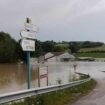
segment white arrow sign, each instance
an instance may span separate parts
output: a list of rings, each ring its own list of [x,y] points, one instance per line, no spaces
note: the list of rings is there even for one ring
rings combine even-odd
[[[23,51],[35,51],[35,41],[26,39],[22,39],[21,42],[21,44]]]
[[[25,23],[25,29],[31,31],[37,32],[38,29],[37,28],[35,25],[29,23]]]
[[[23,30],[20,32],[20,35],[24,38],[36,39],[35,38],[36,32],[32,32]]]

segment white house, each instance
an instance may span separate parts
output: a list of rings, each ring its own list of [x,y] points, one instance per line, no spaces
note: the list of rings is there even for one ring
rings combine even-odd
[[[53,61],[56,62],[54,61],[62,62],[67,61],[71,61],[75,59],[75,57],[67,52],[48,52],[50,53],[46,53],[44,57],[45,61]]]

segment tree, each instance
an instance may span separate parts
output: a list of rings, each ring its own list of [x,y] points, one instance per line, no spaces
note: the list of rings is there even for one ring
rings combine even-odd
[[[93,42],[89,41],[85,41],[81,44],[81,48],[87,48],[98,47],[104,45],[104,43],[100,42]]]
[[[20,46],[8,33],[0,32],[0,63],[6,63],[17,62],[17,60],[21,57],[17,54],[19,54],[18,51],[20,49],[18,49]]]
[[[68,51],[68,46],[66,46],[62,44],[57,44],[59,45],[55,45],[54,48],[54,52],[63,52]]]
[[[43,52],[52,52],[54,49],[54,47],[56,43],[53,41],[46,41],[42,43],[42,46]]]
[[[70,51],[71,49],[71,53],[77,53],[79,49],[79,45],[78,47],[77,43],[70,43],[69,46]]]

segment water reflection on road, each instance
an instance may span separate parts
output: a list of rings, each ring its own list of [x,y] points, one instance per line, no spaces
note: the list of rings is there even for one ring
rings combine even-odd
[[[0,93],[5,93],[9,92],[16,91],[24,89],[27,89],[26,70],[26,65],[12,64],[0,64]],[[69,82],[70,79],[74,69],[73,66],[74,63],[72,62],[68,62],[70,63],[47,63],[44,65],[48,66],[48,70],[49,76],[48,74],[49,81],[49,85],[54,84],[56,84],[58,79],[61,79],[62,81],[62,83],[66,83]],[[103,78],[105,77],[105,73],[102,72],[100,72],[105,70],[105,63],[103,62],[76,62],[77,64],[77,69],[75,69],[79,72],[86,73],[86,74],[90,74],[92,77],[97,78]],[[31,71],[32,88],[38,87],[38,73],[35,65],[33,65]]]

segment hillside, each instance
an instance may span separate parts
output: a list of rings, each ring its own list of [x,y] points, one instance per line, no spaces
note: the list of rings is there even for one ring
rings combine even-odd
[[[105,44],[99,47],[87,48],[82,48],[77,52],[102,52],[100,51],[104,52],[105,50]]]

